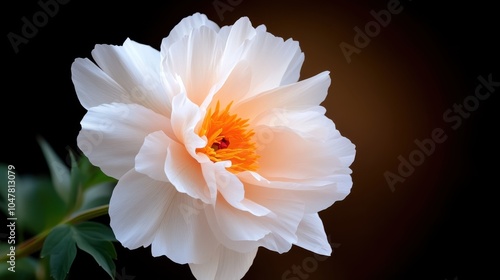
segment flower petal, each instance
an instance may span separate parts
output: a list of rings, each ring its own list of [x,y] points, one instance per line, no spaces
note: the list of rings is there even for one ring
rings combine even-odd
[[[246,241],[256,241],[262,238],[266,235],[271,232],[271,229],[264,223],[262,221],[259,217],[252,214],[247,211],[242,211],[231,206],[222,196],[218,196],[215,207],[206,209],[207,217],[212,228],[216,226],[219,230],[214,230],[218,239],[217,232],[221,232],[231,240]]]
[[[328,176],[332,174],[336,174],[338,169],[342,172],[353,162],[355,154],[355,147],[350,140],[340,135],[333,122],[321,113],[312,110],[308,111],[291,111],[279,114],[275,121],[267,121],[268,125],[259,125],[254,129],[257,136],[257,144],[259,151],[259,173],[267,178],[307,179]]]
[[[163,39],[161,46],[162,51],[169,49],[172,44],[180,40],[184,37],[190,35],[193,30],[198,28],[202,26],[205,26],[217,32],[220,29],[218,25],[212,21],[208,19],[206,15],[198,13],[196,13],[191,16],[185,17],[172,29],[167,37]]]
[[[189,265],[194,276],[199,280],[228,280],[241,279],[245,275],[252,264],[258,250],[257,248],[248,253],[239,253],[220,246],[217,253],[207,262],[199,264],[191,263]]]
[[[168,48],[162,48],[162,56],[161,65],[163,73],[167,74],[166,76],[172,76],[179,77],[186,91],[188,98],[197,105],[201,105],[212,89],[218,80],[218,63],[222,50],[222,46],[218,44],[217,33],[212,29],[206,26],[202,26],[192,30],[189,36],[184,37],[177,41]]]
[[[103,71],[96,65],[88,59],[76,58],[71,67],[72,79],[78,98],[83,107],[88,110],[90,108],[103,104],[121,101],[127,95],[127,91],[120,85]],[[121,102],[124,103],[131,103],[129,102]]]
[[[215,190],[209,188],[202,174],[202,170],[199,162],[186,151],[185,147],[174,141],[169,140],[167,151],[167,156],[165,164],[165,172],[168,179],[175,187],[179,192],[187,194],[193,198],[200,199],[206,203],[211,203],[215,197],[213,197]],[[209,161],[208,157],[206,160]]]
[[[152,111],[142,106],[134,104],[124,104],[114,103],[112,104],[105,104],[90,108],[81,121],[82,128],[77,138],[78,146],[94,165],[99,166],[106,174],[115,178],[119,178],[125,174],[130,169],[134,168],[135,158],[141,147],[146,136],[152,132],[162,130],[166,133],[172,129],[169,126],[170,120],[163,116]]]
[[[247,211],[243,211],[233,207],[221,196],[218,197],[214,208],[206,208],[206,215],[213,232],[217,238],[224,246],[240,252],[244,252],[254,247],[263,246],[271,250],[282,253],[288,251],[297,240],[296,232],[299,224],[305,212],[304,205],[301,198],[292,195],[282,196],[279,191],[273,189],[268,193],[266,189],[256,186],[245,184],[245,195],[246,199],[270,211],[267,215],[257,216]]]
[[[150,245],[153,241],[157,232],[165,211],[171,203],[177,192],[174,187],[167,183],[154,180],[142,174],[130,169],[118,182],[114,189],[111,197],[109,206],[110,224],[117,239],[125,247],[132,249],[142,246],[146,247]]]
[[[267,195],[271,197],[280,196],[282,200],[300,201],[304,206],[304,213],[316,213],[329,207],[335,202],[342,200],[349,194],[352,183],[352,179],[349,172],[345,171],[345,173],[307,180],[287,180],[283,179],[280,181],[275,180],[271,181],[264,178],[257,173],[249,172],[244,172],[238,175],[248,189],[262,195],[259,196]],[[259,198],[250,196],[249,191],[245,197],[260,204]]]
[[[157,131],[148,135],[145,139],[143,144],[135,158],[135,170],[148,176],[155,180],[160,181],[168,182],[168,179],[165,173],[165,163],[167,158],[167,154],[168,146],[171,140],[163,131]]]
[[[323,255],[330,256],[332,250],[331,246],[328,241],[324,228],[323,223],[318,214],[317,213],[313,214],[309,214],[305,215],[302,221],[300,222],[297,233],[298,239],[296,245],[301,247],[307,250]]]
[[[220,243],[217,240],[211,230],[204,213],[204,209],[209,206],[198,200],[194,199],[184,194],[176,193],[173,198],[170,204],[163,214],[163,220],[160,222],[157,233],[152,244],[152,255],[155,256],[165,255],[174,261],[181,264],[190,263],[199,263],[206,262],[213,258]]]
[[[249,89],[250,83],[252,79],[252,76],[249,65],[249,62],[245,61],[241,61],[231,70],[227,78],[222,78],[219,83],[214,85],[213,90],[207,97],[201,105],[202,108],[208,108],[211,103],[213,104],[219,101],[221,109],[228,106],[230,102],[236,103],[246,95]]]
[[[203,210],[204,204],[185,195],[178,193],[174,187],[168,183],[153,180],[149,177],[135,171],[131,170],[120,179],[112,194],[109,211],[111,220],[110,224],[118,240],[127,248],[133,249],[143,246],[151,246],[153,256],[165,255],[177,263],[200,262],[208,261],[215,252],[219,244],[213,235],[208,225]]]
[[[233,108],[238,112],[239,117],[253,119],[257,118],[259,114],[268,114],[276,108],[285,108],[290,109],[315,107],[325,100],[330,84],[329,72],[325,71],[317,75],[290,85],[283,86],[261,93],[243,101]]]
[[[230,166],[230,162],[224,161],[214,163],[210,161],[202,163],[202,170],[204,178],[210,190],[215,192],[211,193],[215,198],[217,190],[221,194],[225,201],[233,207],[239,210],[247,211],[256,216],[263,216],[269,214],[270,210],[245,198],[245,189],[239,178],[234,174],[225,169]]]
[[[170,114],[171,106],[168,97],[168,93],[163,86],[160,74],[160,52],[149,46],[140,44],[129,39],[127,39],[122,46],[106,45],[96,45],[92,53],[92,55],[99,67],[111,78],[119,84],[127,93],[114,102],[125,103],[137,103],[167,116]]]
[[[235,30],[234,35],[241,31],[244,36],[228,36],[228,48],[224,53],[225,56],[231,56],[235,61],[240,61],[245,60],[251,62],[252,76],[252,82],[247,97],[250,97],[292,81],[295,82],[298,78],[299,70],[297,66],[301,65],[303,58],[298,42],[289,39],[284,42],[283,38],[277,37],[266,31],[265,26],[261,25],[253,31],[249,31],[250,22],[248,18],[244,17],[237,21],[231,28]],[[237,49],[238,45],[242,49]],[[224,57],[223,61],[228,59]]]
[[[199,107],[187,98],[188,97],[184,92],[173,97],[172,101],[173,107],[171,118],[171,120],[173,131],[180,143],[182,143],[186,146],[185,148],[192,157],[196,159],[196,148],[200,148],[206,146],[206,141],[199,137],[195,131],[198,124],[201,118],[201,111]]]

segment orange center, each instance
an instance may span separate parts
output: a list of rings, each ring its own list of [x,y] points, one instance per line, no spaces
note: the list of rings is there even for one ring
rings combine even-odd
[[[211,161],[216,162],[230,160],[232,164],[228,169],[231,173],[236,173],[248,170],[251,171],[256,171],[258,167],[257,162],[258,156],[256,153],[256,144],[251,140],[254,134],[253,130],[248,128],[248,119],[240,119],[237,115],[229,113],[232,101],[222,112],[218,101],[214,113],[211,108],[208,110],[198,134],[200,136],[206,136],[207,142],[205,147],[196,149],[196,152],[201,152],[207,155]]]

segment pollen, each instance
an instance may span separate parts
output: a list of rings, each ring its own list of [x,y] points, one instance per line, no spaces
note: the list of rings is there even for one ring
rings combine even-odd
[[[206,146],[195,151],[206,154],[212,162],[226,161],[227,160],[231,161],[231,166],[227,169],[233,173],[238,173],[244,171],[256,171],[258,168],[257,162],[258,158],[256,151],[256,143],[253,141],[254,131],[249,128],[248,119],[239,118],[236,114],[230,114],[230,110],[232,102],[227,105],[222,111],[220,107],[220,102],[217,102],[214,110],[209,109],[204,119],[198,134],[200,136],[206,136],[207,140]]]

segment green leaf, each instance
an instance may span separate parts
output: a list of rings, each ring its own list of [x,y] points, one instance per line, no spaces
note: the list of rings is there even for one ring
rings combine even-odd
[[[66,207],[63,201],[57,194],[53,187],[51,180],[47,177],[26,175],[18,175],[16,179],[16,215],[20,232],[27,232],[33,235],[40,233],[45,230],[54,227],[64,219],[66,215]]]
[[[75,209],[79,207],[81,202],[80,199],[82,191],[81,182],[84,176],[80,170],[80,169],[76,160],[72,152],[70,151],[71,164],[70,185],[70,189],[68,205],[72,208],[70,209]]]
[[[92,239],[106,241],[110,241],[112,242],[117,241],[111,228],[100,223],[88,221],[80,223],[74,226],[78,231],[78,233],[82,235],[87,239]]]
[[[116,183],[117,180],[104,174],[101,169],[91,164],[89,160],[86,156],[82,154],[78,161],[78,165],[83,175],[81,182],[84,190],[86,189],[99,184],[105,183],[112,182]]]
[[[113,278],[115,273],[115,265],[113,261],[117,257],[115,249],[111,241],[115,241],[114,235],[110,228],[98,223],[92,222],[84,222],[75,226],[77,234],[75,239],[79,248],[93,256],[97,263]]]
[[[43,138],[39,137],[38,141],[47,162],[50,172],[53,184],[56,191],[66,204],[66,205],[70,206],[70,197],[71,177],[68,168],[60,159],[51,147]]]
[[[100,206],[109,204],[110,199],[113,191],[113,185],[109,183],[100,183],[102,184],[95,185],[85,191],[83,195],[81,208],[74,213],[76,213]]]
[[[50,265],[51,275],[57,280],[64,279],[70,270],[73,261],[76,255],[76,247],[90,254],[103,269],[113,278],[115,273],[115,265],[113,260],[117,257],[115,249],[112,242],[116,240],[112,231],[110,228],[102,224],[94,222],[83,222],[76,225],[69,225],[67,224],[56,227],[48,236],[44,243],[41,254],[42,257],[50,256]]]
[[[50,274],[57,280],[61,280],[65,279],[76,256],[76,243],[74,239],[72,226],[68,225],[60,225],[52,230],[45,240],[41,253],[41,257],[50,256]]]

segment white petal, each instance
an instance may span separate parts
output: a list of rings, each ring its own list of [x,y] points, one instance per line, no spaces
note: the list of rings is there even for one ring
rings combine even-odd
[[[174,141],[170,141],[168,145],[166,162],[165,163],[165,172],[168,179],[176,188],[180,193],[185,193],[194,198],[200,199],[206,203],[211,203],[215,199],[212,194],[215,193],[215,190],[210,190],[203,176],[200,163],[189,154],[183,145],[181,145]]]
[[[220,62],[222,69],[226,69],[228,71],[233,68],[237,64],[243,62],[251,62],[250,60],[242,59],[245,51],[248,46],[250,40],[255,37],[257,33],[255,29],[251,24],[250,20],[246,17],[242,17],[235,22],[233,26],[226,26],[222,27],[218,34],[218,37],[224,47],[224,52],[222,55]]]
[[[226,41],[225,48],[224,47],[225,53],[223,59],[230,61],[235,61],[236,59],[240,61],[240,57],[235,57],[232,59],[230,59],[231,56],[235,56],[237,54],[241,54],[242,48],[247,41],[253,39],[257,33],[255,29],[252,25],[248,17],[241,17],[231,26],[224,26],[223,29],[227,29],[227,35],[223,35],[222,29],[219,33],[222,38]]]
[[[135,157],[139,151],[143,143],[146,136],[152,132],[162,130],[166,133],[171,130],[169,127],[170,120],[165,117],[139,105],[133,104],[124,104],[112,103],[90,108],[83,118],[81,122],[82,129],[77,138],[78,146],[94,165],[99,166],[106,174],[115,178],[119,178],[134,167]]]
[[[304,53],[300,52],[296,52],[283,76],[283,78],[280,85],[286,85],[294,83],[298,81],[300,77],[300,73],[304,60]]]
[[[227,161],[218,162],[214,163],[209,161],[202,164],[202,170],[205,181],[210,187],[212,189],[216,190],[221,193],[224,198],[231,204],[239,204],[244,198],[244,190],[243,185],[237,177],[233,174],[227,171],[226,168],[230,166],[230,163]]]
[[[190,263],[189,265],[193,274],[197,280],[230,280],[241,279],[247,272],[251,266],[258,250],[257,248],[248,253],[239,253],[220,246],[218,251],[209,262],[198,264]]]
[[[252,27],[250,20],[246,17],[242,17],[232,26],[222,28],[219,33],[219,37],[220,41],[224,41],[224,52],[221,58],[221,66],[222,72],[227,71],[239,62],[244,61],[249,61],[252,78],[250,87],[247,96],[250,97],[264,91],[292,82],[296,82],[299,77],[300,68],[303,60],[303,55],[299,47],[299,43],[292,40],[286,41],[267,32],[265,26],[262,25],[256,28]]]
[[[171,45],[168,49],[162,50],[162,71],[168,75],[172,75],[180,78],[185,89],[189,99],[197,105],[201,105],[218,81],[218,65],[222,51],[222,46],[218,43],[217,34],[213,29],[203,26],[192,31],[189,36],[183,38]]]
[[[335,202],[342,200],[348,195],[352,186],[352,178],[349,171],[344,173],[321,178],[316,178],[308,180],[276,180],[271,181],[264,178],[258,174],[251,172],[243,172],[239,174],[239,178],[243,181],[245,185],[252,186],[247,189],[270,196],[280,196],[284,199],[300,201],[305,206],[304,213],[316,213],[329,207]],[[259,204],[259,198],[252,198],[247,195],[247,197]]]
[[[220,230],[214,230],[214,233],[221,232],[231,240],[244,241],[256,241],[262,238],[272,231],[271,230],[266,223],[267,221],[246,211],[239,210],[230,205],[223,197],[219,196],[216,203],[215,208],[206,208],[207,218],[211,227],[218,227]]]
[[[180,193],[176,193],[174,198],[165,210],[163,214],[163,218],[159,225],[158,231],[152,244],[152,255],[155,256],[165,255],[175,262],[182,264],[207,262],[213,257],[219,244],[212,232],[208,224],[204,212],[204,208],[208,206],[200,201]]]
[[[252,72],[252,83],[249,92],[247,96],[249,97],[277,87],[283,84],[297,78],[297,66],[302,59],[301,51],[298,42],[294,41],[290,39],[285,41],[281,38],[275,36],[262,29],[256,28],[256,35],[245,44],[240,60],[246,60],[251,62]]]
[[[112,194],[109,211],[111,220],[110,224],[118,240],[126,247],[132,249],[143,247],[151,246],[153,256],[165,255],[175,262],[183,264],[190,262],[204,262],[208,260],[215,254],[218,244],[209,227],[203,211],[204,204],[185,195],[178,193],[174,187],[168,183],[156,181],[145,175],[131,170],[120,179]]]
[[[307,179],[328,176],[332,174],[337,174],[337,171],[343,172],[352,163],[355,153],[355,147],[348,138],[342,137],[335,127],[332,121],[320,114],[298,114],[292,118],[293,114],[288,114],[289,126],[272,126],[260,125],[255,128],[259,157],[259,173],[267,178]],[[264,142],[260,135],[268,135]]]
[[[172,128],[174,133],[179,141],[185,145],[185,148],[192,157],[196,158],[196,148],[200,148],[206,146],[206,141],[197,135],[196,130],[198,124],[201,118],[201,109],[187,98],[186,94],[182,93],[175,96],[172,101],[173,107],[171,118]]]
[[[257,118],[259,113],[268,113],[277,108],[286,108],[290,109],[316,107],[318,105],[326,98],[330,84],[329,72],[325,71],[313,77],[288,85],[279,87],[262,93],[246,100],[234,107],[240,117],[245,118],[253,119]]]
[[[326,139],[333,134],[338,135],[339,131],[335,131],[335,125],[330,118],[325,117],[326,110],[324,107],[320,106],[311,107],[302,109],[297,108],[293,109],[287,108],[273,108],[272,110],[261,113],[258,118],[252,119],[252,125],[255,126],[263,125],[271,127],[285,127],[292,130],[302,137],[319,140]]]
[[[168,182],[168,179],[165,173],[165,164],[167,157],[167,151],[170,141],[173,141],[162,131],[157,131],[150,134],[146,137],[142,146],[139,152],[135,158],[135,170],[148,176],[155,180],[161,181]]]
[[[275,238],[282,239],[286,242],[287,245],[295,243],[297,239],[296,232],[299,224],[305,212],[305,204],[302,198],[297,196],[289,195],[280,191],[261,188],[257,186],[252,185],[245,182],[246,198],[271,210],[272,215],[268,215],[261,218],[260,220],[265,222],[266,226],[274,236]],[[277,251],[281,253],[289,249],[288,245],[286,248],[267,248],[269,249]],[[280,242],[279,240],[275,242]]]
[[[227,161],[218,162],[214,163],[210,161],[202,164],[202,172],[209,189],[214,191],[213,195],[215,196],[217,191],[224,197],[225,201],[238,210],[247,211],[256,216],[263,216],[269,214],[270,210],[245,198],[245,190],[243,185],[237,176],[226,169],[231,164]]]
[[[243,252],[254,247],[263,246],[269,249],[282,253],[288,251],[297,240],[296,232],[305,210],[304,205],[300,197],[290,196],[282,196],[279,191],[271,189],[271,192],[267,193],[266,190],[257,186],[245,185],[246,199],[270,210],[269,214],[262,216],[256,216],[247,211],[243,211],[235,208],[228,204],[222,197],[218,196],[215,208],[206,208],[207,218],[214,234],[223,245],[236,251]]]
[[[71,67],[72,79],[77,95],[82,106],[86,109],[103,104],[115,102],[122,100],[124,96],[127,96],[127,91],[124,89],[101,69],[88,59],[76,58]],[[131,103],[129,102],[121,102],[124,103]]]
[[[163,217],[164,213],[174,198],[177,192],[170,184],[153,180],[149,177],[131,170],[120,179],[113,191],[109,206],[110,224],[117,239],[124,246],[131,249],[137,248],[141,246],[147,247],[152,243]]]
[[[216,102],[220,102],[220,107],[225,108],[231,102],[237,104],[247,93],[249,89],[250,83],[252,79],[252,75],[250,71],[249,62],[247,61],[241,61],[229,72],[229,76],[223,78],[212,88],[213,92],[211,92],[204,101],[201,106],[203,108],[208,108],[211,103],[215,106]]]
[[[180,40],[184,37],[190,35],[193,30],[202,27],[200,26],[205,26],[215,31],[219,31],[219,26],[215,23],[207,18],[205,14],[196,13],[191,16],[186,17],[181,20],[169,33],[168,37],[164,38],[161,45],[161,51],[168,50],[172,44]]]
[[[308,250],[314,252],[318,254],[330,256],[332,249],[328,241],[324,228],[323,224],[318,214],[307,214],[300,223],[297,234],[298,238],[296,245]]]
[[[167,116],[169,115],[171,106],[168,98],[168,94],[162,84],[160,73],[160,62],[161,60],[159,51],[149,46],[140,44],[128,39],[127,39],[122,46],[104,45],[96,45],[92,52],[92,56],[101,69],[124,89],[126,90],[126,95],[120,97],[116,102],[125,103],[137,103]]]

